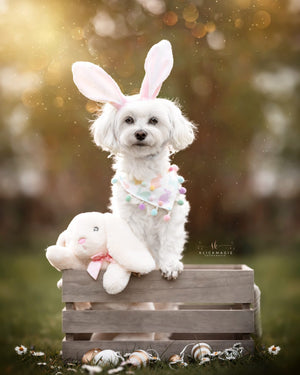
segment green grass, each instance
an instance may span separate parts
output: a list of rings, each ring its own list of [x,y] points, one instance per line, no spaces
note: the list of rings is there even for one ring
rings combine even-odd
[[[19,251],[9,254],[1,255],[0,272],[0,293],[1,303],[0,318],[1,326],[0,349],[0,374],[55,374],[58,370],[37,366],[36,362],[46,362],[56,366],[63,366],[59,354],[63,335],[61,331],[61,311],[62,307],[60,291],[55,287],[60,274],[48,264],[43,253],[27,253]],[[192,364],[186,369],[178,369],[175,373],[180,374],[198,374],[200,370],[208,374],[241,374],[285,373],[297,368],[300,338],[299,312],[300,308],[300,294],[299,281],[300,277],[299,260],[300,256],[295,254],[283,255],[276,253],[242,257],[206,257],[195,254],[185,256],[185,263],[244,263],[255,269],[255,281],[260,286],[262,293],[262,315],[264,334],[261,342],[266,348],[272,344],[280,345],[282,349],[278,356],[273,358],[263,355],[261,349],[251,358],[247,357],[234,363],[212,363],[204,368],[200,367],[196,364]],[[15,354],[14,347],[22,343],[29,348],[33,345],[36,350],[43,350],[46,354],[45,358],[20,357]],[[138,374],[174,374],[166,364],[160,364],[153,367],[135,371]],[[73,373],[64,367],[60,371],[66,374]],[[80,372],[79,367],[74,367]]]

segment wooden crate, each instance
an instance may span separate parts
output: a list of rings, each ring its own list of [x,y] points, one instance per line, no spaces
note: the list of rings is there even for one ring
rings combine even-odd
[[[84,271],[64,270],[63,275],[63,300],[66,304],[63,314],[63,331],[66,335],[62,344],[63,360],[80,359],[85,352],[92,348],[110,349],[123,352],[130,352],[136,349],[156,349],[163,358],[167,358],[171,355],[180,352],[187,344],[202,341],[209,343],[214,350],[220,350],[230,347],[236,342],[240,342],[249,351],[253,351],[254,345],[250,335],[254,330],[254,313],[251,307],[254,297],[254,271],[246,265],[191,265],[185,267],[184,271],[176,281],[170,281],[163,279],[159,271],[154,271],[140,278],[132,277],[127,287],[122,293],[115,295],[110,295],[105,292],[102,286],[102,273],[96,282]],[[171,338],[167,340],[137,341],[89,341],[90,333],[95,332],[112,332],[127,333],[136,332],[173,332]],[[97,309],[98,303],[128,303],[131,302],[153,302],[162,303],[177,302],[181,304],[179,310],[161,311],[125,311]],[[88,302],[95,303],[93,310],[86,310],[82,311],[74,310],[73,302]]]

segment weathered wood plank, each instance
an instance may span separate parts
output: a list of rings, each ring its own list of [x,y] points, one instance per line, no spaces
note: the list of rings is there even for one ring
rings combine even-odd
[[[116,295],[110,295],[105,292],[102,285],[103,272],[100,274],[97,282],[93,280],[86,271],[81,271],[67,270],[63,271],[63,302],[101,302],[118,303],[123,302],[127,303],[134,302],[177,302],[194,303],[198,302],[205,303],[224,303],[228,304],[241,303],[252,303],[254,295],[254,275],[252,269],[245,269],[240,265],[230,265],[234,268],[227,267],[205,266],[199,267],[197,264],[197,268],[187,266],[177,280],[171,281],[163,279],[159,271],[154,271],[139,278],[132,277],[126,289],[122,292]]]
[[[223,333],[249,333],[254,332],[254,315],[252,310],[189,310],[167,311],[131,311],[128,313],[121,311],[90,310],[88,311],[63,311],[63,332],[72,333],[101,332],[175,332],[193,332],[214,333],[218,332]]]
[[[124,354],[125,353],[140,349],[146,350],[151,348],[156,350],[160,355],[162,359],[168,359],[173,354],[178,354],[187,344],[197,343],[193,340],[169,340],[165,341],[133,341],[135,342],[126,341],[63,341],[62,345],[63,353],[63,361],[74,360],[81,360],[84,353],[91,349],[96,348],[109,349],[119,351]],[[211,346],[213,350],[223,350],[232,346],[238,341],[234,340],[205,340]],[[254,342],[251,340],[239,340],[242,346],[249,352],[254,352]],[[188,350],[186,354],[190,355],[190,350]]]

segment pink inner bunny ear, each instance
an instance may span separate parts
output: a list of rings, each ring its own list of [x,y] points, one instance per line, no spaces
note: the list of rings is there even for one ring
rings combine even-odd
[[[142,99],[154,99],[158,94],[161,88],[162,84],[166,79],[169,75],[172,69],[173,65],[173,61],[172,48],[170,42],[166,40],[163,40],[153,46],[149,51],[145,61],[145,76],[141,86],[140,95]]]
[[[100,67],[96,65],[89,62],[75,62],[72,66],[73,78],[74,82],[81,93],[86,97],[94,101],[101,102],[109,102],[117,108],[119,109],[126,101],[126,97],[122,93],[119,87],[112,77],[107,73]]]

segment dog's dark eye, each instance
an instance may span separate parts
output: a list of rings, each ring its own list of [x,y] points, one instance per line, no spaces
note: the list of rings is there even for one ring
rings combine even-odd
[[[95,226],[93,229],[93,231],[99,231],[99,227]]]
[[[127,118],[126,116],[125,122],[128,124],[133,124],[134,123],[134,119],[130,116],[128,116]]]
[[[149,120],[149,124],[156,125],[158,123],[158,119],[155,117],[151,117]]]

